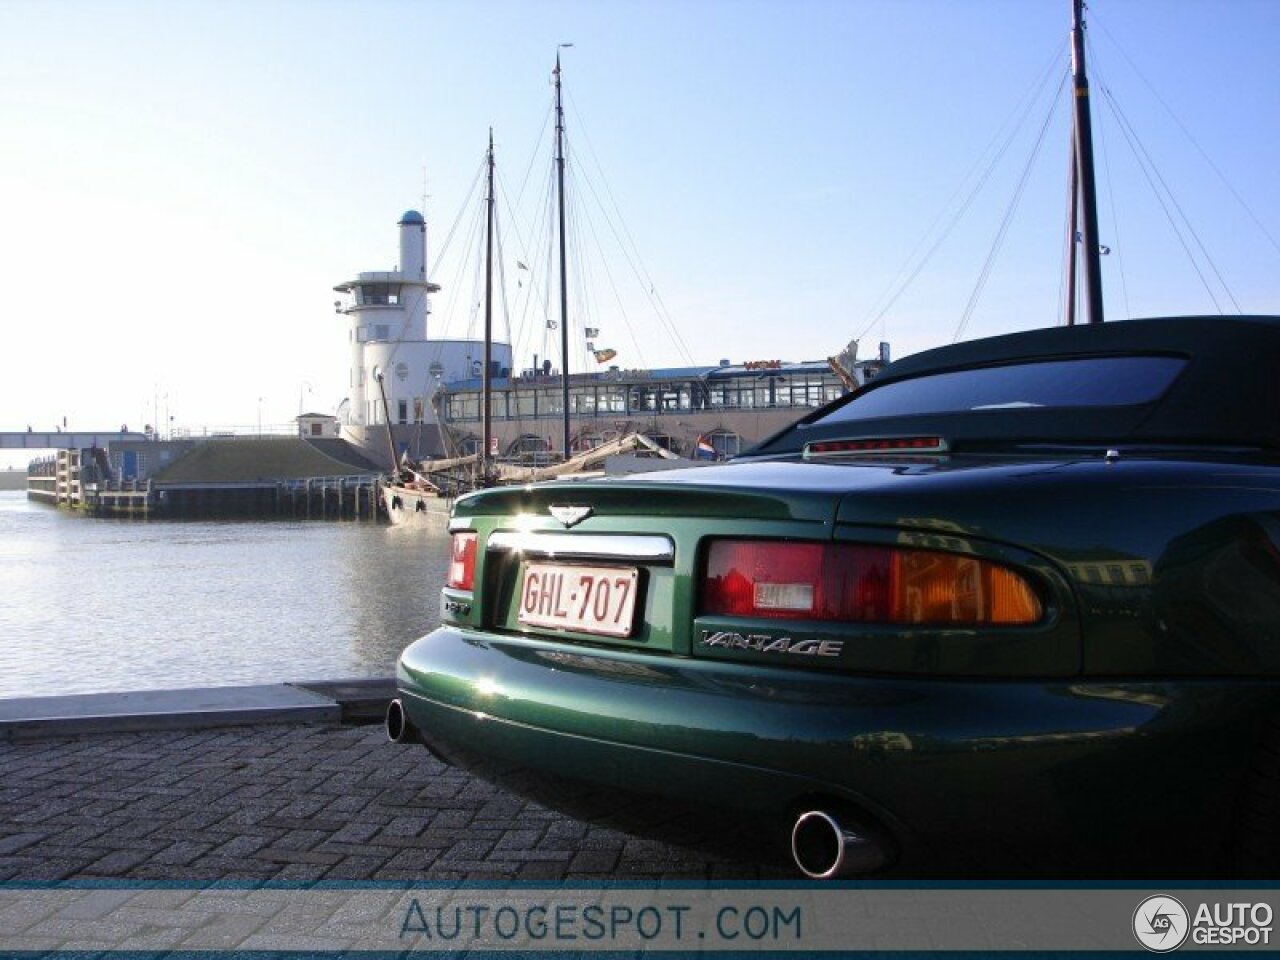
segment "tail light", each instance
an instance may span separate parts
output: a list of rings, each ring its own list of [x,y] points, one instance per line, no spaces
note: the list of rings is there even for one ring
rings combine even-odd
[[[451,588],[469,591],[473,589],[474,573],[478,536],[475,531],[461,531],[452,533],[451,546],[451,556],[446,585]]]
[[[700,613],[747,617],[807,619],[862,623],[952,625],[961,626],[1033,624],[1041,619],[1044,609],[1030,583],[1003,565],[959,554],[868,545],[731,540],[718,540],[709,548]]]

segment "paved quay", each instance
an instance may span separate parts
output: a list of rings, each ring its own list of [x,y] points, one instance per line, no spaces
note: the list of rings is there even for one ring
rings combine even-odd
[[[755,863],[754,849],[675,845],[574,819],[512,794],[438,761],[419,745],[388,743],[380,725],[343,723],[340,716],[369,718],[367,691],[340,684],[279,691],[282,712],[271,713],[271,697],[255,687],[244,711],[216,716],[189,712],[184,722],[151,710],[150,727],[117,699],[55,704],[10,700],[0,718],[0,880],[122,879],[168,881],[249,880],[523,881],[790,878],[787,867]],[[106,732],[88,733],[77,710],[92,715]],[[670,826],[666,835],[680,841],[682,826]]]

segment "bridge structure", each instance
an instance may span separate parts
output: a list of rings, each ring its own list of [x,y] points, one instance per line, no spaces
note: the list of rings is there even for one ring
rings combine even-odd
[[[37,432],[28,431],[18,432],[0,432],[0,449],[16,449],[45,450],[103,448],[110,442],[143,442],[151,439],[146,433],[126,431],[91,431],[75,430],[71,431]]]

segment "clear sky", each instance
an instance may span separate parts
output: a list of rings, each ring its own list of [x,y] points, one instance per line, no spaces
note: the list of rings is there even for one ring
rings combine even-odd
[[[1060,318],[1069,98],[1048,105],[1067,64],[1068,0],[644,0],[517,2],[0,0],[0,274],[6,299],[0,348],[0,429],[138,426],[171,416],[178,427],[286,422],[303,407],[331,412],[346,393],[346,322],[333,314],[334,283],[396,265],[396,219],[426,193],[432,257],[462,208],[492,124],[513,220],[531,244],[551,154],[542,131],[551,98],[549,75],[558,42],[575,44],[563,52],[576,222],[615,265],[579,268],[596,284],[589,321],[625,367],[683,363],[685,356],[665,333],[589,196],[611,194],[648,277],[696,362],[824,358],[861,333],[865,356],[884,338],[898,356],[953,340],[1043,123],[1049,126],[985,288],[961,333],[966,338],[1053,324]],[[1275,0],[1094,0],[1090,31],[1106,292],[1111,317],[1219,312],[1182,246],[1191,246],[1221,308],[1248,312],[1280,313],[1280,69],[1280,3]],[[465,267],[440,264],[434,333],[464,335],[473,287]],[[952,219],[1012,121],[1024,118],[1001,161],[911,285],[882,312],[904,265],[910,273]],[[1142,171],[1102,87],[1110,92],[1159,174]],[[1147,180],[1168,184],[1170,212],[1195,227],[1179,240]],[[513,263],[546,256],[520,247],[507,226],[507,280],[524,279]],[[543,334],[519,329],[520,365]],[[593,257],[594,242],[578,238],[583,262]]]

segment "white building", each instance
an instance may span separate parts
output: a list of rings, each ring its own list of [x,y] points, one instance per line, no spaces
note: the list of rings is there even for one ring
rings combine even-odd
[[[342,283],[333,289],[345,296],[334,307],[349,319],[349,394],[339,411],[343,435],[382,461],[388,459],[387,425],[389,421],[397,456],[407,453],[416,459],[445,453],[432,398],[442,384],[479,376],[483,371],[484,341],[429,339],[430,295],[441,288],[428,281],[426,223],[421,213],[410,209],[399,221],[400,264],[394,271],[360,273],[355,280]],[[494,343],[492,347],[493,376],[506,376],[511,367],[511,345]]]

